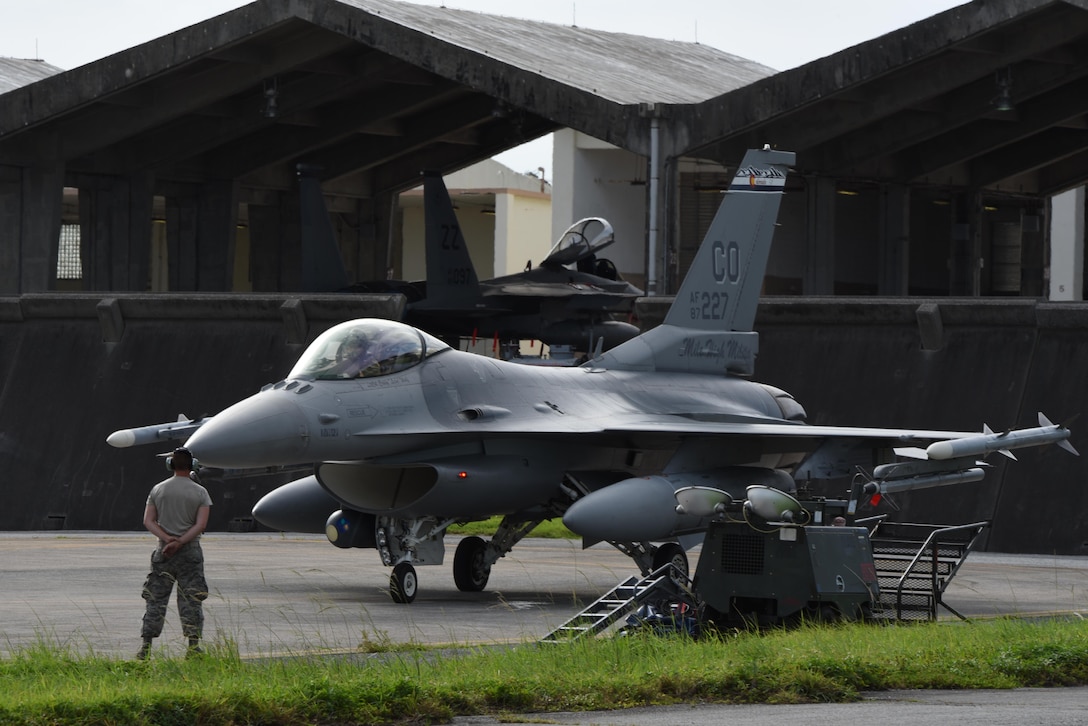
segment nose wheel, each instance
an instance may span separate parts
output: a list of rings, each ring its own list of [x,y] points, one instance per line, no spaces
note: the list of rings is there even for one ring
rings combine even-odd
[[[394,602],[406,604],[414,601],[418,588],[418,581],[415,569],[410,562],[401,562],[394,567],[390,579],[390,596]]]

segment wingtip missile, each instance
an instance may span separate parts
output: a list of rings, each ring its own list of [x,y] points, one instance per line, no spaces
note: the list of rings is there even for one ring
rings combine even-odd
[[[106,438],[106,442],[111,446],[118,448],[127,448],[133,446],[136,442],[136,435],[134,429],[124,429],[113,432]]]
[[[108,444],[116,448],[128,448],[134,446],[161,442],[167,440],[185,440],[212,417],[189,420],[180,415],[177,421],[114,431],[105,439]]]
[[[980,435],[935,442],[927,447],[926,454],[930,460],[943,460],[964,457],[984,456],[992,452],[997,451],[1012,458],[1011,450],[1053,443],[1074,454],[1079,455],[1075,448],[1067,441],[1071,433],[1068,428],[1051,423],[1041,412],[1039,416],[1040,427],[994,433],[987,425]]]

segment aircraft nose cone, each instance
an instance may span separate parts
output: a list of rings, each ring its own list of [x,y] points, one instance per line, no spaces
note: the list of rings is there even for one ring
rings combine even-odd
[[[307,462],[304,456],[309,440],[309,434],[303,417],[297,405],[288,398],[291,394],[274,390],[261,393],[233,405],[215,416],[192,435],[186,445],[202,465],[226,468],[246,468],[296,464]]]

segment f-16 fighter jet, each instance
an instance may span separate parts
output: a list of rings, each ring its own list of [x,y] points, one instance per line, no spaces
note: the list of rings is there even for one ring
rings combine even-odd
[[[608,541],[630,555],[645,573],[667,563],[685,564],[684,545],[696,543],[714,515],[712,507],[677,507],[676,491],[718,491],[741,500],[750,485],[794,493],[798,480],[849,476],[858,450],[877,456],[896,447],[912,448],[919,459],[874,468],[870,491],[976,480],[983,473],[976,461],[988,453],[1054,442],[1071,449],[1067,428],[1046,422],[1033,429],[1000,433],[843,427],[806,425],[804,408],[786,392],[751,380],[759,341],[753,323],[780,202],[794,154],[766,149],[746,153],[664,323],[574,368],[544,368],[519,365],[459,351],[427,333],[397,321],[365,319],[344,322],[322,333],[306,350],[286,378],[208,419],[117,431],[107,439],[116,447],[190,435],[186,445],[204,465],[231,468],[313,465],[313,473],[268,493],[253,509],[256,519],[277,530],[325,533],[336,547],[373,548],[392,569],[389,589],[395,601],[412,602],[418,591],[417,566],[443,563],[445,530],[454,523],[503,516],[493,538],[462,538],[452,559],[456,586],[465,592],[484,589],[492,566],[541,521],[559,516],[588,542]]]

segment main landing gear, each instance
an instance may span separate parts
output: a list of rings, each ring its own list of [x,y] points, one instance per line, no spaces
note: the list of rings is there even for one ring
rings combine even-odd
[[[389,592],[393,602],[404,604],[414,602],[418,589],[418,579],[414,565],[441,564],[444,550],[443,540],[446,529],[454,520],[439,522],[433,519],[397,520],[390,518],[379,518],[376,534],[377,547],[384,563],[394,565],[390,578]],[[459,542],[454,555],[453,572],[456,587],[463,592],[482,592],[486,587],[493,564],[505,555],[544,519],[514,520],[505,517],[489,542],[477,536],[466,537]]]
[[[472,536],[464,538],[457,546],[454,557],[453,568],[454,581],[459,590],[465,592],[479,592],[484,590],[488,581],[491,569],[491,564],[487,559],[488,544],[480,537]]]

